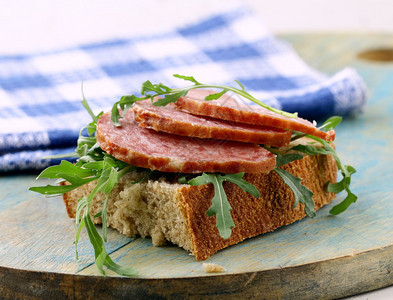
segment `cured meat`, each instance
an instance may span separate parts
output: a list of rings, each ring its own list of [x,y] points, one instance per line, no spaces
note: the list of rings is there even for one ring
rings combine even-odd
[[[208,172],[236,173],[240,172],[253,173],[267,173],[275,168],[276,160],[275,155],[255,144],[221,140],[192,138],[165,133],[139,127],[135,120],[133,111],[129,110],[121,121],[121,127],[113,126],[109,112],[102,115],[97,124],[97,142],[104,151],[118,159],[135,166],[167,172],[197,173]]]
[[[242,123],[238,123],[207,117],[197,116],[175,109],[174,103],[169,104],[164,107],[157,107],[153,105],[150,100],[146,100],[135,103],[133,107],[135,115],[135,120],[139,122],[139,126],[178,135],[203,138],[209,138],[247,142],[259,144],[264,144],[278,147],[287,146],[290,142],[292,131],[269,127],[253,125]]]
[[[324,132],[320,130],[313,124],[307,120],[300,118],[292,118],[281,115],[264,108],[256,105],[254,106],[242,104],[231,97],[225,94],[217,100],[205,101],[204,99],[208,94],[216,93],[215,91],[203,90],[197,89],[199,90],[190,90],[186,96],[178,99],[175,104],[178,109],[197,115],[207,116],[220,119],[237,122],[258,125],[262,125],[287,129],[295,130],[321,138],[328,141],[333,141],[335,137],[335,132],[332,130],[328,132]]]

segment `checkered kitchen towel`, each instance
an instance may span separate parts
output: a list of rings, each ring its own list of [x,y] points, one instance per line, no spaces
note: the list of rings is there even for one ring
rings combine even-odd
[[[233,79],[239,80],[251,94],[275,107],[290,111],[298,111],[300,116],[312,119],[319,119],[334,115],[349,115],[362,110],[366,100],[365,85],[354,69],[345,69],[332,77],[328,77],[310,68],[300,59],[289,45],[275,38],[247,8],[237,8],[206,17],[198,22],[160,34],[107,41],[48,52],[11,56],[0,56],[0,173],[42,169],[58,161],[40,159],[48,155],[73,152],[79,129],[89,122],[90,118],[81,105],[81,83],[83,79],[85,96],[95,111],[109,110],[112,104],[125,94],[134,93],[138,94],[142,81],[162,82],[175,87],[187,83],[173,77],[172,74],[192,75],[202,82],[234,85]]]

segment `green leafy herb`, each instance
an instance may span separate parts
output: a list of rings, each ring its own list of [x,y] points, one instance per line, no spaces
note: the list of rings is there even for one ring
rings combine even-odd
[[[333,116],[326,120],[321,127],[319,127],[320,130],[329,131],[335,128],[341,122],[342,118],[342,117],[337,116]]]
[[[216,215],[216,225],[222,238],[227,239],[231,236],[232,230],[235,226],[232,218],[230,212],[232,208],[229,203],[223,185],[226,180],[239,186],[244,191],[249,193],[255,197],[259,198],[260,194],[256,187],[243,179],[244,173],[221,175],[216,173],[212,174],[203,173],[203,174],[187,182],[191,185],[196,186],[212,183],[214,187],[214,195],[211,206],[207,212],[206,212],[208,216],[212,216]]]
[[[188,81],[189,81],[197,85],[201,85],[203,84],[199,82],[192,76],[187,76],[176,74],[172,75],[176,78],[182,79]]]
[[[36,179],[45,178],[56,179],[61,178],[69,182],[71,185],[65,185],[61,186],[57,185],[48,185],[41,187],[31,187],[30,190],[36,192],[46,195],[61,195],[76,188],[96,179],[93,172],[91,170],[78,167],[71,163],[67,161],[61,161],[60,165],[51,166],[44,170]]]
[[[129,95],[121,97],[121,99],[113,105],[111,119],[114,125],[120,126],[120,119],[135,102],[148,99],[152,99],[154,105],[159,106],[164,106],[175,101],[179,98],[186,95],[188,91],[195,89],[211,88],[221,90],[221,91],[207,96],[204,100],[212,100],[217,99],[225,93],[229,91],[233,92],[267,109],[284,116],[291,117],[297,117],[297,114],[285,112],[271,107],[257,99],[247,92],[242,84],[238,81],[235,82],[240,86],[240,89],[235,87],[219,85],[213,85],[201,83],[191,76],[186,76],[177,74],[173,74],[174,77],[193,83],[193,85],[181,88],[171,88],[161,83],[154,84],[149,81],[145,81],[142,85],[140,98],[134,95]]]
[[[111,120],[114,125],[119,127],[121,124],[120,125],[119,119],[124,116],[127,111],[131,108],[134,103],[143,99],[137,97],[133,95],[126,95],[121,97],[119,101],[114,105],[113,106],[111,112]],[[118,105],[120,107],[120,111],[118,107]]]
[[[134,276],[138,273],[132,269],[123,267],[113,262],[113,261],[107,253],[104,243],[96,228],[93,223],[89,214],[85,213],[83,217],[83,222],[86,227],[90,241],[94,248],[96,265],[99,270],[101,274],[105,275],[104,266],[120,275],[127,276]]]
[[[228,92],[228,89],[223,89],[222,91],[217,93],[211,94],[205,97],[205,100],[216,100],[218,99],[227,92]]]
[[[298,160],[303,158],[303,155],[296,153],[291,153],[284,155],[276,152],[276,167],[273,171],[280,176],[283,180],[291,189],[294,194],[295,200],[294,204],[294,208],[300,203],[304,204],[305,210],[306,215],[313,218],[316,217],[316,213],[314,207],[313,193],[306,187],[301,183],[301,179],[295,176],[283,169],[279,168],[279,167],[287,164],[293,161]]]
[[[338,169],[341,171],[342,176],[342,180],[334,184],[328,184],[328,191],[331,192],[338,193],[345,190],[347,193],[347,197],[340,203],[333,207],[330,211],[330,213],[336,215],[344,211],[348,208],[350,204],[354,203],[357,199],[356,195],[352,193],[349,187],[351,182],[351,176],[356,172],[355,168],[349,165],[344,165],[338,155],[335,149],[327,142],[319,138],[310,135],[306,135],[315,140],[323,145],[323,147],[315,147],[311,145],[297,145],[291,149],[310,155],[324,154],[325,155],[332,155],[336,161]]]
[[[37,179],[42,178],[59,179],[62,181],[68,181],[67,185],[49,185],[42,187],[31,187],[30,190],[46,195],[60,195],[72,190],[87,183],[95,180],[97,183],[93,190],[88,196],[81,198],[78,202],[76,213],[76,221],[77,229],[75,241],[76,253],[76,257],[78,257],[77,247],[81,231],[85,227],[87,231],[90,241],[94,248],[96,264],[101,273],[105,274],[104,266],[121,275],[133,276],[137,273],[131,268],[124,268],[113,262],[106,251],[104,241],[107,241],[107,200],[110,193],[119,180],[123,175],[136,169],[134,166],[131,166],[107,154],[98,146],[95,135],[97,121],[101,114],[94,115],[86,100],[84,98],[82,104],[92,117],[93,121],[87,126],[81,130],[76,151],[72,154],[79,156],[77,163],[73,164],[63,160],[60,165],[48,167],[39,175]],[[103,225],[103,237],[100,236],[92,221],[89,213],[91,200],[99,193],[103,193],[107,195],[103,205],[102,211],[95,216],[101,216]]]
[[[277,168],[273,170],[283,179],[283,180],[291,189],[293,192],[295,197],[294,208],[298,205],[299,202],[305,205],[305,212],[308,216],[313,218],[317,216],[314,208],[313,193],[307,188],[301,184],[301,179],[282,169]]]
[[[289,163],[293,161],[298,160],[303,158],[303,155],[295,153],[291,153],[286,155],[284,155],[277,153],[276,160],[276,167],[280,167],[281,166]]]
[[[339,193],[345,190],[348,194],[343,201],[335,206],[330,211],[331,214],[336,215],[341,213],[346,210],[349,206],[357,200],[357,196],[350,191],[351,176],[356,172],[355,168],[349,165],[344,165],[338,155],[336,151],[329,142],[307,134],[303,134],[299,133],[294,139],[305,136],[315,140],[324,147],[316,147],[313,145],[298,145],[287,150],[288,151],[292,151],[294,150],[309,155],[315,155],[320,154],[333,156],[342,175],[341,181],[333,184],[328,183],[327,190],[332,193]],[[306,205],[306,214],[310,216],[314,215],[315,211],[311,210],[312,193],[310,197],[310,191],[301,184],[300,179],[298,180],[283,170],[275,168],[275,170],[291,188],[295,195],[295,203],[300,202]],[[294,160],[301,159],[303,155],[296,153],[291,153],[284,155],[282,155],[272,149],[268,149],[276,154],[277,154],[277,167],[284,165]],[[334,116],[325,121],[319,129],[327,131],[334,129],[341,121],[341,117]]]
[[[222,176],[224,180],[231,182],[235,184],[241,188],[244,191],[248,193],[257,198],[259,198],[261,196],[259,192],[256,187],[245,180],[244,181],[243,177],[245,173],[243,172],[239,172],[241,173],[233,174],[227,174],[224,176]]]
[[[157,100],[157,101],[153,103],[156,106],[166,106],[167,104],[175,102],[175,101],[181,97],[185,96],[187,93],[187,91],[180,91],[180,92],[169,94],[165,94],[164,98],[161,98]]]
[[[332,116],[323,123],[322,126],[318,127],[318,129],[326,132],[331,130],[335,128],[341,122],[342,118],[343,117],[336,116]],[[291,139],[291,141],[307,136],[308,134],[300,132],[295,131],[294,130]]]
[[[180,176],[182,177],[178,178],[178,183],[183,184],[187,184],[188,182],[186,176]]]

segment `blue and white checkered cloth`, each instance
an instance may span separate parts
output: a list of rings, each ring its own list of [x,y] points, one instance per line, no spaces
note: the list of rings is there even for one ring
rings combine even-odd
[[[292,112],[299,112],[300,116],[311,119],[319,119],[334,115],[352,115],[362,110],[366,101],[366,89],[363,81],[353,69],[345,69],[330,78],[307,66],[288,44],[275,38],[247,8],[242,7],[209,16],[195,23],[160,34],[112,40],[48,52],[9,56],[0,56],[0,173],[42,169],[58,161],[40,159],[53,154],[73,152],[80,128],[90,122],[90,118],[80,103],[82,98],[81,89],[82,80],[86,97],[95,112],[109,110],[112,104],[125,94],[138,94],[142,82],[149,80],[156,83],[162,82],[172,86],[180,86],[188,83],[172,77],[172,74],[192,75],[201,82],[234,85],[233,79],[239,80],[251,94],[275,107]]]

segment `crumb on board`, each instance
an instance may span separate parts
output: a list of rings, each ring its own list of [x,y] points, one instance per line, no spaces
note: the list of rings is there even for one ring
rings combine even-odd
[[[224,272],[226,271],[224,267],[220,265],[213,263],[204,263],[202,264],[205,272],[209,273],[213,273]]]

